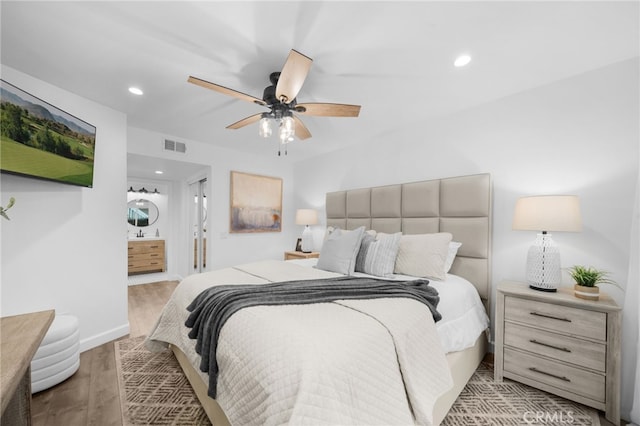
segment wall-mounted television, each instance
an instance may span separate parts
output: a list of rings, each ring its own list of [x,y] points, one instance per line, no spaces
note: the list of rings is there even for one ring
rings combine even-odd
[[[93,187],[94,162],[96,127],[22,90],[3,80],[0,80],[0,172],[87,187]]]

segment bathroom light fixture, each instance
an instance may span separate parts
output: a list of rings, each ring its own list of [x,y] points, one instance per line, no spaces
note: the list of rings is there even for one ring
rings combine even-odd
[[[133,86],[128,88],[129,92],[136,95],[143,95],[143,91],[140,88],[134,87]]]
[[[156,169],[155,174],[163,174],[163,171],[161,170],[157,170]]]
[[[580,211],[579,198],[574,195],[551,195],[549,196],[538,196],[522,197],[517,200],[514,213],[512,228],[518,230],[540,231],[534,243],[529,249],[526,267],[526,281],[532,289],[544,291],[555,292],[561,283],[560,254],[548,231],[580,232],[582,228],[582,223]]]
[[[143,187],[140,189],[136,190],[132,188],[132,186],[131,185],[127,192],[138,193],[149,193],[149,191],[144,187]],[[156,187],[151,193],[154,194],[160,194]]]

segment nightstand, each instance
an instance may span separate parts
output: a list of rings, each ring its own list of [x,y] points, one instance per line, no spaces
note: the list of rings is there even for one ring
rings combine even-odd
[[[504,281],[497,286],[495,344],[495,381],[501,381],[505,377],[565,398],[606,412],[606,419],[618,426],[620,419],[620,333],[621,309],[612,298],[601,292],[599,301],[588,301],[574,297],[572,288],[559,288],[557,292],[543,292],[530,289],[524,282]]]
[[[319,258],[319,252],[310,252],[308,253],[296,251],[285,251],[284,254],[284,260],[301,259],[315,258]]]

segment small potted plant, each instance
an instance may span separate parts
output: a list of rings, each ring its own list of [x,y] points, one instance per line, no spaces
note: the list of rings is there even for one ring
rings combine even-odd
[[[10,219],[7,213],[6,213],[15,203],[15,198],[13,197],[11,197],[7,206],[6,207],[0,206],[0,216],[4,217],[5,219],[10,220]]]
[[[569,268],[569,274],[575,280],[574,291],[575,296],[583,299],[596,301],[599,300],[599,291],[598,284],[616,284],[612,279],[607,278],[608,272],[590,267],[586,267],[581,265],[576,265]]]

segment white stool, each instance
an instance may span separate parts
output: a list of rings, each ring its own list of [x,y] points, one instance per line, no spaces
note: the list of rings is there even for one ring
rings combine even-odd
[[[66,314],[61,314],[56,316],[44,338],[31,363],[31,380],[32,394],[49,388],[67,379],[77,371],[80,365],[79,354],[79,325],[77,317]]]

